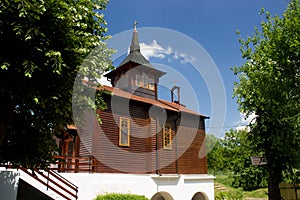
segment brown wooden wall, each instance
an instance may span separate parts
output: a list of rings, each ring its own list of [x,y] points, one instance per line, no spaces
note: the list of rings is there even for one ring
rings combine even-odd
[[[189,120],[198,120],[199,124],[199,117],[187,120],[179,126],[175,125],[180,123],[180,117],[178,120],[175,112],[167,111],[167,124],[170,124],[172,128],[172,149],[163,149],[162,122],[154,116],[149,116],[150,105],[117,97],[110,98],[105,97],[109,109],[97,112],[102,120],[102,124],[98,124],[97,120],[93,120],[93,126],[90,133],[84,136],[84,142],[81,142],[80,155],[87,155],[90,151],[90,147],[93,156],[97,159],[96,172],[103,173],[133,173],[186,174],[207,174],[207,166],[206,157],[199,158],[199,153],[201,146],[205,150],[203,142],[205,137],[204,126],[202,129],[196,128],[188,128],[189,123],[194,124]],[[119,146],[119,123],[120,117],[126,117],[130,119],[130,147],[123,147]],[[112,110],[110,101],[113,101],[113,108]],[[89,144],[85,147],[83,143]],[[204,124],[204,118],[202,122],[200,124]]]
[[[178,160],[178,164],[179,174],[207,174],[206,148],[205,145],[204,141],[205,137],[205,133],[204,130],[191,129],[191,128],[184,127],[180,127],[178,134],[178,138],[179,142],[178,149],[179,152],[186,150],[179,158]]]

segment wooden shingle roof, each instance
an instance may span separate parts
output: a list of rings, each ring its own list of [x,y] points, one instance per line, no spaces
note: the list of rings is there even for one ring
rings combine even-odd
[[[151,65],[149,61],[142,55],[140,51],[134,51],[130,53],[119,65],[119,67],[124,65],[130,62],[132,62],[149,67],[154,68],[153,65]]]

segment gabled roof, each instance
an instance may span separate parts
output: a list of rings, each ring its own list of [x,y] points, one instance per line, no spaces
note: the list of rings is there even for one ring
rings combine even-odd
[[[165,109],[168,110],[176,112],[183,112],[198,116],[205,118],[210,118],[189,109],[184,106],[174,102],[170,102],[163,100],[156,100],[143,97],[132,94],[124,91],[117,88],[112,87],[104,85],[99,88],[96,89],[101,90],[112,92],[111,93],[115,96],[117,96],[133,100],[140,102],[146,103],[148,104],[157,106]]]

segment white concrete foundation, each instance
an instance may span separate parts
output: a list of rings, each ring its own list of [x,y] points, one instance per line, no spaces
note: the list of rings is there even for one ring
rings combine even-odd
[[[79,187],[78,198],[80,200],[91,200],[95,199],[97,195],[109,193],[128,193],[142,195],[150,199],[159,192],[166,192],[175,200],[191,200],[195,194],[201,192],[206,198],[204,199],[214,200],[214,176],[208,175],[167,175],[135,174],[110,174],[90,173],[92,174],[84,173],[60,173],[60,175]],[[54,199],[64,199],[50,190],[46,190],[45,186],[40,184],[25,173],[20,170],[7,170],[4,168],[0,169],[0,188],[1,198],[13,200],[17,198],[18,184],[20,178]]]
[[[150,199],[158,192],[167,192],[172,196],[174,200],[191,200],[196,193],[200,192],[210,200],[214,200],[214,176],[208,175],[160,175],[162,176],[154,175],[149,175],[145,174],[141,175],[131,174],[102,174],[96,173],[92,174],[76,173],[61,173],[61,175],[79,187],[79,200],[93,200],[98,194],[115,193],[128,193],[142,195]]]

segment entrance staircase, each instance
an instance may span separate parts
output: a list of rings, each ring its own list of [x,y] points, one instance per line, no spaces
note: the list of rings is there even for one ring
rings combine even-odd
[[[20,178],[21,178],[28,183],[37,189],[46,194],[53,199],[66,200],[77,200],[78,198],[78,187],[60,175],[56,172],[52,170],[26,169],[28,168],[20,167],[21,173],[22,171]]]

